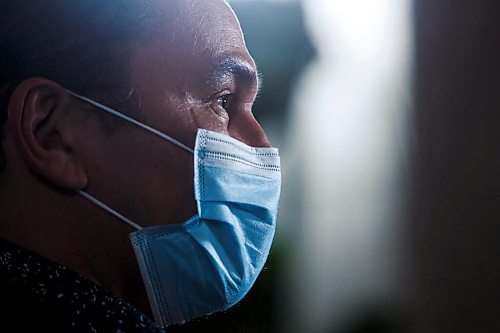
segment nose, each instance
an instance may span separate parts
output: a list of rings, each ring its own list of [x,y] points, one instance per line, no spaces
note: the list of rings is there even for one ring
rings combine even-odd
[[[229,123],[228,130],[230,136],[246,144],[253,147],[271,147],[270,143],[263,129],[255,118],[251,112],[242,112],[232,117]]]

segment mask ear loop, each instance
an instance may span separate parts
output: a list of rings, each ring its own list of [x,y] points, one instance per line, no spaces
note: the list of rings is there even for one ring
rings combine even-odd
[[[87,103],[108,113],[131,123],[149,132],[154,134],[163,139],[181,148],[194,155],[194,150],[186,145],[171,137],[163,133],[152,127],[142,123],[124,114],[106,106],[90,99],[86,97],[72,92],[68,90],[66,90],[69,94]]]
[[[194,150],[175,139],[161,132],[154,128],[140,122],[124,114],[106,106],[86,97],[67,90],[68,95],[69,94],[101,110],[131,123],[169,142],[194,155]],[[78,193],[89,201],[127,224],[137,230],[142,230],[143,228],[131,220],[116,211],[88,193],[80,190]]]
[[[114,216],[118,218],[133,228],[139,231],[143,229],[144,228],[140,226],[134,222],[111,208],[86,192],[82,191],[78,191],[79,194],[88,200],[92,203],[108,212]]]

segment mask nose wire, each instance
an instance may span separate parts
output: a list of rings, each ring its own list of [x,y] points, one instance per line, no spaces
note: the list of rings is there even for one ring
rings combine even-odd
[[[90,99],[86,97],[75,93],[68,90],[66,90],[69,94],[83,101],[112,115],[122,119],[131,123],[165,140],[194,155],[194,150],[186,145],[171,137],[163,133],[152,127],[142,123],[124,114],[106,106]]]

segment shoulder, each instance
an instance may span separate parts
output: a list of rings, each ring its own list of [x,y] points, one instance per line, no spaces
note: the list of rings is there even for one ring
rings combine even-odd
[[[71,288],[67,290],[67,298],[62,285],[55,298],[45,298],[38,295],[35,289],[21,285],[8,280],[0,269],[0,320],[1,324],[0,329],[8,327],[18,331],[79,332],[83,331],[88,332],[164,332],[155,323],[129,304],[108,294],[105,290],[103,294],[90,294],[88,290],[83,290],[76,291]]]
[[[0,321],[3,327],[16,328],[15,331],[82,332],[163,332],[156,324],[128,303],[116,297],[110,292],[78,274],[56,263],[52,262],[26,250],[4,242],[0,249]]]

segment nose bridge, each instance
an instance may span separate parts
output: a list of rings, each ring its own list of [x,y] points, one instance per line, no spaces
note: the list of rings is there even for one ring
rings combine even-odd
[[[228,131],[230,136],[250,146],[255,147],[272,147],[263,129],[251,112],[241,112],[236,115],[232,116],[229,122]]]

